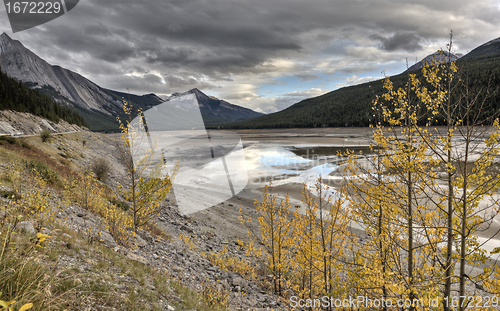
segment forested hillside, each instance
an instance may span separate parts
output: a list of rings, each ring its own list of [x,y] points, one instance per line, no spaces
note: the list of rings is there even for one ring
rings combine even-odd
[[[48,96],[28,87],[21,82],[7,76],[4,72],[0,70],[0,110],[12,110],[20,112],[28,112],[57,123],[61,119],[62,119],[72,124],[83,126],[87,126],[87,125],[82,116],[69,107],[64,107],[53,100]]]
[[[260,117],[246,121],[219,126],[223,128],[244,129],[242,128],[278,128],[311,127],[358,127],[367,126],[371,123],[372,109],[372,102],[375,97],[383,93],[383,79],[373,82],[342,88],[317,97],[304,100],[282,111]],[[481,53],[475,50],[475,55],[482,55],[478,57],[467,57],[456,62],[463,77],[467,76],[470,81],[469,86],[473,88],[486,88],[489,84],[494,92],[500,84],[500,53]],[[490,100],[492,101],[492,110],[486,113],[491,114],[500,108],[500,92],[497,91]],[[408,78],[408,72],[390,78],[396,87],[405,83]],[[421,75],[420,70],[411,73]]]

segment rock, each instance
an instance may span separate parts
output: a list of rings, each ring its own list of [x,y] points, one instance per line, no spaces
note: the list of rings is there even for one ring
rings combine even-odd
[[[136,244],[137,246],[142,248],[143,247],[149,246],[148,245],[148,244],[140,235],[136,235]]]
[[[142,256],[136,254],[130,253],[129,253],[125,256],[128,258],[135,261],[142,263],[146,265],[148,265],[150,264],[149,260]]]
[[[102,231],[100,237],[100,242],[106,246],[106,247],[113,248],[117,247],[118,245],[112,236],[106,231]]]
[[[169,305],[167,305],[167,309],[170,311],[175,311],[175,308]]]
[[[73,223],[74,223],[79,226],[84,228],[88,226],[87,225],[84,218],[78,217],[72,217],[71,219]]]
[[[242,288],[246,288],[247,284],[247,281],[240,277],[236,277],[232,279],[232,282],[233,286],[238,286]]]
[[[149,244],[154,243],[154,237],[150,234],[147,232],[143,230],[138,230],[138,236],[148,243]]]
[[[32,223],[28,221],[23,221],[19,223],[18,222],[17,226],[20,230],[29,234],[35,234],[36,232],[34,227]]]
[[[180,230],[181,230],[185,231],[189,233],[193,233],[193,229],[190,228],[185,225],[181,225]]]
[[[247,304],[252,307],[253,307],[258,303],[256,299],[254,298],[256,297],[248,297],[247,300]]]

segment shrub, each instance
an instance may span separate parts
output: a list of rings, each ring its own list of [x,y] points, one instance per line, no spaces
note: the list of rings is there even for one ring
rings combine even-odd
[[[1,310],[29,310],[35,303],[35,310],[40,310],[42,306],[51,310],[62,307],[62,297],[65,293],[51,291],[50,289],[58,286],[58,278],[47,275],[50,270],[41,263],[42,256],[38,251],[39,247],[43,249],[49,236],[39,233],[30,239],[26,237],[14,235],[14,231],[21,217],[18,217],[6,217],[0,221],[0,237],[3,243],[0,246],[0,296],[0,304]],[[20,309],[16,309],[19,305]]]
[[[40,135],[42,142],[46,142],[50,140],[51,136],[51,132],[47,129],[45,129],[41,131]]]
[[[103,158],[98,158],[95,162],[92,167],[92,170],[96,176],[98,180],[102,181],[106,181],[107,175],[110,169],[110,168],[109,164],[107,160]]]
[[[116,198],[113,198],[109,199],[109,202],[119,207],[124,211],[128,211],[129,207],[129,205],[127,203]]]
[[[23,161],[26,170],[30,173],[35,173],[47,182],[51,184],[52,185],[58,185],[60,182],[59,175],[55,172],[46,164],[45,163],[38,160],[32,159],[31,159]]]
[[[17,145],[27,149],[30,149],[30,145],[25,141],[23,139],[19,139],[11,136],[0,136],[0,145]]]
[[[228,295],[227,291],[222,288],[221,284],[211,284],[208,280],[202,281],[202,291],[201,293],[207,305],[212,308],[217,309],[226,309],[228,306]]]
[[[21,199],[21,196],[17,191],[13,190],[0,189],[0,197],[12,199],[17,200]]]
[[[3,144],[5,142],[11,144],[11,145],[16,144],[17,144],[17,139],[11,136],[0,136],[0,143]]]

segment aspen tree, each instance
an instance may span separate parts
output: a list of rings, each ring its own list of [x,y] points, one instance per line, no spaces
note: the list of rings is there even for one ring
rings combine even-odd
[[[287,285],[285,276],[290,265],[290,253],[292,241],[292,223],[289,219],[291,215],[290,211],[291,207],[288,196],[278,201],[276,195],[272,193],[272,184],[265,186],[263,194],[262,201],[255,199],[255,204],[258,217],[258,232],[252,229],[251,219],[243,217],[240,210],[240,221],[244,224],[248,224],[248,235],[251,241],[246,247],[247,253],[252,255],[265,262],[268,270],[272,273],[272,286],[275,293],[282,295],[284,289]]]
[[[404,295],[411,301],[417,299],[417,287],[421,288],[420,280],[421,272],[416,271],[418,265],[425,266],[425,262],[416,258],[417,241],[415,239],[415,233],[421,211],[429,209],[420,199],[423,181],[421,172],[425,169],[423,167],[426,151],[426,145],[419,140],[415,129],[420,117],[420,105],[412,93],[412,81],[415,77],[414,73],[409,75],[408,80],[404,86],[396,89],[388,78],[383,82],[386,93],[376,100],[376,104],[381,106],[383,119],[389,124],[388,133],[388,139],[383,141],[389,145],[384,146],[386,153],[384,159],[385,165],[388,169],[390,178],[395,182],[395,186],[391,188],[392,196],[396,205],[395,210],[397,216],[390,219],[403,229],[400,237],[407,237],[405,242],[394,236],[395,242],[402,247],[404,256],[406,256],[406,269],[399,268],[399,273],[402,277],[400,281],[404,291]],[[413,305],[409,306],[410,311],[415,309]]]
[[[468,302],[463,300],[467,294],[465,286],[468,279],[477,287],[479,282],[491,271],[485,268],[485,273],[470,277],[465,269],[467,265],[473,266],[482,264],[489,260],[491,255],[482,250],[477,234],[489,228],[498,212],[497,201],[493,196],[499,183],[498,178],[492,176],[489,168],[495,160],[500,150],[499,131],[498,120],[494,119],[497,114],[488,115],[489,101],[493,94],[491,85],[481,88],[474,86],[474,81],[470,81],[467,71],[467,62],[461,62],[461,68],[454,62],[445,61],[440,64],[428,65],[423,68],[423,74],[429,87],[416,86],[416,94],[430,112],[429,120],[442,119],[447,123],[447,134],[443,137],[431,138],[421,135],[432,151],[433,163],[445,168],[446,174],[447,190],[444,194],[437,188],[431,189],[442,196],[441,202],[445,202],[448,208],[443,208],[440,203],[435,204],[439,210],[444,212],[446,220],[447,242],[445,266],[444,309],[449,311],[453,297],[451,296],[453,271],[458,259],[459,269],[458,279],[459,283],[457,306],[459,310],[466,310]],[[448,54],[452,51],[452,34],[448,46]]]
[[[340,297],[344,294],[345,290],[341,285],[342,284],[344,267],[343,262],[345,259],[345,251],[349,233],[348,230],[350,223],[349,215],[345,204],[347,199],[342,188],[334,194],[327,193],[330,189],[328,185],[323,184],[321,175],[315,183],[315,193],[318,209],[318,225],[320,246],[319,249],[318,268],[322,276],[323,296],[332,297]]]
[[[439,290],[440,272],[433,263],[438,250],[435,245],[442,240],[442,230],[437,229],[434,219],[436,215],[432,207],[432,202],[425,193],[427,187],[434,185],[434,180],[428,180],[428,145],[422,141],[421,135],[427,135],[427,130],[420,128],[420,123],[427,113],[415,93],[415,88],[418,81],[415,74],[409,74],[406,83],[401,87],[395,87],[388,77],[384,81],[385,93],[374,100],[374,112],[379,119],[374,130],[374,144],[375,156],[362,159],[352,154],[347,166],[352,176],[346,179],[353,190],[353,203],[351,204],[355,219],[361,223],[369,237],[359,246],[360,252],[355,258],[359,260],[364,258],[365,273],[371,282],[364,283],[367,292],[375,296],[404,298],[412,301],[427,297],[436,296]],[[415,306],[411,305],[408,309],[415,310]]]
[[[394,203],[394,199],[391,195],[393,190],[389,189],[394,186],[385,176],[388,172],[384,164],[383,154],[385,150],[382,146],[387,144],[379,123],[374,131],[374,136],[377,143],[376,147],[372,144],[370,148],[376,156],[359,159],[359,155],[348,151],[348,160],[345,165],[348,176],[362,176],[362,178],[346,179],[351,190],[351,207],[353,220],[364,229],[367,236],[356,240],[356,243],[352,243],[355,248],[356,258],[363,267],[363,281],[360,286],[364,293],[372,298],[381,298],[385,300],[395,297],[391,290],[391,285],[394,281],[390,271],[396,269],[392,266],[391,258],[398,250],[394,241],[396,237],[388,237],[399,233],[398,228],[393,224],[390,218],[396,213]],[[387,306],[383,306],[381,310],[387,310]]]
[[[446,125],[446,135],[442,136],[438,133],[434,137],[425,133],[418,127],[416,128],[423,142],[427,144],[431,152],[430,165],[443,168],[445,172],[446,189],[444,193],[439,186],[428,186],[429,198],[436,194],[437,198],[433,200],[437,209],[443,216],[443,225],[446,232],[446,249],[443,261],[439,255],[436,259],[444,270],[444,282],[443,301],[449,300],[451,296],[453,271],[455,264],[454,253],[453,249],[455,236],[453,221],[455,210],[455,191],[454,180],[456,176],[455,162],[453,156],[452,141],[457,124],[455,119],[456,107],[452,101],[452,95],[456,89],[458,80],[456,76],[457,68],[455,63],[447,61],[447,57],[443,54],[443,62],[440,64],[434,60],[432,64],[425,64],[422,68],[422,73],[428,87],[423,87],[421,81],[414,79],[414,90],[418,98],[430,113],[426,125],[431,126],[432,122],[438,118],[444,120]],[[451,37],[448,46],[448,56],[452,50],[452,42]],[[438,176],[430,171],[429,178],[436,180]],[[450,310],[449,305],[445,303],[443,307],[445,311]]]
[[[295,264],[295,269],[294,273],[295,277],[295,285],[294,289],[301,297],[313,299],[321,288],[321,276],[319,272],[316,268],[320,249],[320,232],[318,224],[318,203],[307,188],[307,185],[303,184],[302,192],[303,196],[304,210],[302,214],[298,209],[294,213],[293,222],[294,224],[293,229],[294,243],[293,247],[294,251],[293,261]]]
[[[123,145],[119,145],[119,150],[124,164],[125,164],[129,181],[128,187],[122,188],[124,197],[132,203],[130,210],[133,216],[133,224],[135,230],[144,225],[155,221],[155,217],[159,214],[162,202],[171,189],[173,180],[178,170],[177,164],[173,170],[163,176],[161,173],[161,161],[154,165],[154,160],[155,148],[143,148],[141,144],[141,134],[145,132],[144,122],[138,122],[132,125],[133,107],[129,102],[123,100],[123,111],[129,120],[123,121],[118,117],[116,118],[119,123]],[[132,156],[135,152],[143,155],[135,160]],[[139,110],[137,114],[144,118],[143,113]]]

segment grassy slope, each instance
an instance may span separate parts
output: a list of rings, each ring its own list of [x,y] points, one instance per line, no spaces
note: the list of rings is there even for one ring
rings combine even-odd
[[[0,201],[4,206],[0,223],[0,238],[4,242],[9,225],[13,223],[18,215],[23,215],[22,219],[33,222],[36,229],[47,233],[51,236],[43,249],[34,247],[35,236],[16,229],[17,233],[12,235],[8,255],[0,258],[0,300],[17,300],[16,309],[22,305],[31,302],[35,304],[33,310],[79,310],[93,306],[103,310],[164,310],[165,306],[159,301],[167,302],[178,310],[210,310],[202,296],[179,283],[170,279],[164,274],[114,251],[97,242],[90,240],[88,234],[74,231],[62,224],[49,218],[50,214],[57,215],[57,208],[45,215],[31,214],[19,209],[10,201],[14,196],[19,200],[23,200],[28,194],[40,191],[28,181],[13,177],[22,170],[24,160],[33,160],[45,162],[52,173],[60,179],[65,175],[70,176],[76,167],[60,155],[60,151],[49,144],[43,144],[38,136],[22,139],[3,137],[0,141]],[[50,202],[58,202],[61,184],[50,186]],[[84,139],[77,133],[65,137],[80,142]],[[23,267],[14,273],[7,268],[15,266]],[[82,270],[81,265],[90,267]],[[76,264],[63,264],[68,261]],[[34,250],[25,251],[30,248]]]

